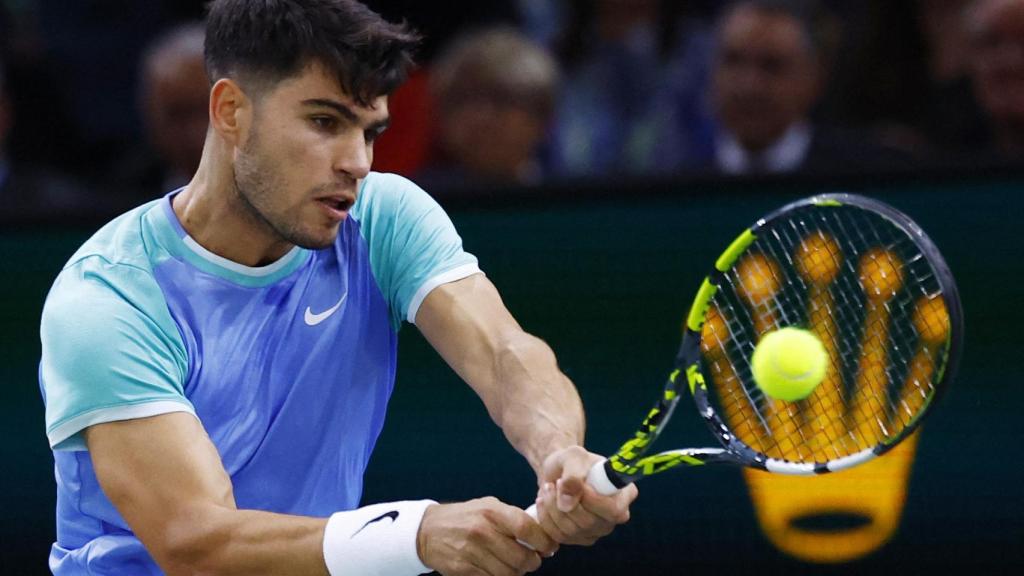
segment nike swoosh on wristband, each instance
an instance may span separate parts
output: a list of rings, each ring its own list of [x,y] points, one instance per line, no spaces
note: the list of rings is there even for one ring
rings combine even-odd
[[[307,307],[305,311],[304,318],[305,323],[309,326],[315,326],[321,323],[335,313],[341,306],[347,297],[347,291],[336,304],[330,308],[320,313],[313,313],[310,307]]]
[[[393,510],[385,513],[375,518],[368,521],[358,530],[349,538],[353,538],[361,531],[371,524],[385,519],[386,518],[390,518],[392,522],[396,521],[399,515],[398,511]]]

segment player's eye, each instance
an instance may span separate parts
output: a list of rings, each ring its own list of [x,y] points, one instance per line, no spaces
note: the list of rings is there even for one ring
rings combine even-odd
[[[336,130],[339,124],[337,118],[330,116],[318,115],[310,118],[310,120],[317,129],[327,132],[332,132]]]
[[[383,134],[386,129],[382,127],[364,131],[364,138],[367,144],[372,144]]]

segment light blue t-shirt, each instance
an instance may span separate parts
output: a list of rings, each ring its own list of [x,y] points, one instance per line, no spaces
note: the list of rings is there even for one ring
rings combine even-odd
[[[135,209],[109,223],[81,247],[62,270],[48,296],[42,316],[40,382],[45,403],[47,434],[54,453],[57,484],[57,539],[51,550],[50,567],[56,575],[160,574],[160,570],[99,487],[81,432],[93,424],[178,412],[195,414],[219,451],[240,508],[322,517],[359,506],[364,471],[381,428],[395,377],[397,332],[402,320],[413,322],[422,300],[436,286],[480,272],[475,258],[463,250],[462,242],[444,211],[417,186],[398,176],[372,173],[364,180],[356,202],[331,248],[313,251],[297,247],[271,265],[255,268],[236,264],[203,249],[183,229],[170,205],[173,194]]]

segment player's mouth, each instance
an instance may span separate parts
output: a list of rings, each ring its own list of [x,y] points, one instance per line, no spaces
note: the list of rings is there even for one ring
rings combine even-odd
[[[338,195],[316,198],[316,201],[327,215],[330,219],[339,221],[344,220],[347,216],[348,212],[354,204],[354,200],[349,197]]]

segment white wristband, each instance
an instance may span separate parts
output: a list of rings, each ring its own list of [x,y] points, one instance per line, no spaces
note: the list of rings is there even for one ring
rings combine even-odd
[[[417,553],[417,535],[422,518],[427,507],[438,503],[431,500],[419,500],[376,504],[349,511],[335,513],[329,519],[324,533],[323,552],[326,565],[331,576],[413,576],[433,571],[423,564]]]

